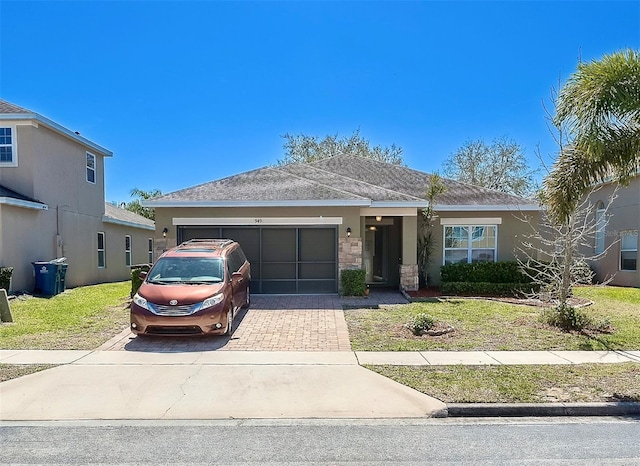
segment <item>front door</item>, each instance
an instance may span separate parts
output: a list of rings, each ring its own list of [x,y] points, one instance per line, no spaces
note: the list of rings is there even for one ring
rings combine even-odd
[[[400,218],[392,217],[383,217],[379,219],[375,217],[367,217],[364,235],[364,250],[363,259],[367,283],[371,285],[380,285],[395,286],[399,284],[399,271],[401,244]]]

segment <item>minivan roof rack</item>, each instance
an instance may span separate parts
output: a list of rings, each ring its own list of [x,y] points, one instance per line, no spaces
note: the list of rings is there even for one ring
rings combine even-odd
[[[233,243],[233,240],[229,239],[192,239],[181,243],[178,247],[181,247],[189,245],[196,245],[200,246],[205,247],[209,244],[214,248],[221,248]]]

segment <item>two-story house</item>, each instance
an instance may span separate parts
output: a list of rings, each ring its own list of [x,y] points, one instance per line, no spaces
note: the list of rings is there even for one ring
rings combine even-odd
[[[616,183],[610,182],[601,184],[598,189],[590,193],[589,202],[594,206],[598,232],[596,232],[592,251],[586,251],[587,254],[599,254],[606,252],[604,256],[592,262],[592,267],[596,273],[596,280],[601,282],[610,280],[611,285],[623,286],[640,287],[640,268],[638,268],[640,219],[640,174],[636,174],[630,181],[628,185],[617,187]],[[615,192],[616,196],[606,210],[609,197]]]
[[[95,283],[124,280],[129,277],[131,264],[152,262],[154,223],[146,218],[105,203],[104,159],[113,155],[111,151],[37,113],[0,100],[0,267],[14,267],[11,287],[13,291],[34,289],[34,269],[31,262],[66,257],[69,265],[66,277],[66,286],[72,287]]]

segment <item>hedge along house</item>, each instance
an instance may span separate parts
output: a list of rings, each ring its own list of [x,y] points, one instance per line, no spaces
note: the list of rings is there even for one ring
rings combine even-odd
[[[415,290],[418,286],[417,245],[420,213],[428,204],[425,198],[431,175],[422,172],[357,156],[340,155],[312,163],[262,168],[175,192],[144,202],[144,206],[156,208],[156,254],[183,241],[196,238],[232,238],[240,243],[252,265],[252,292],[281,294],[338,293],[340,270],[364,267],[368,283]],[[528,226],[515,217],[521,210],[537,216],[538,207],[529,200],[499,192],[445,179],[446,191],[437,201],[436,252],[429,271],[435,285],[439,282],[439,268],[443,263],[482,261],[513,260],[518,235],[527,231]]]

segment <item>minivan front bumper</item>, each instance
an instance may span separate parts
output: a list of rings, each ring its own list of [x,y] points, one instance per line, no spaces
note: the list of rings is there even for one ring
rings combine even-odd
[[[134,303],[131,304],[131,320],[130,328],[132,332],[137,335],[219,335],[225,334],[228,324],[228,316],[226,303],[224,301],[214,306],[197,312],[191,315],[181,316],[173,316],[157,315],[141,307]]]

